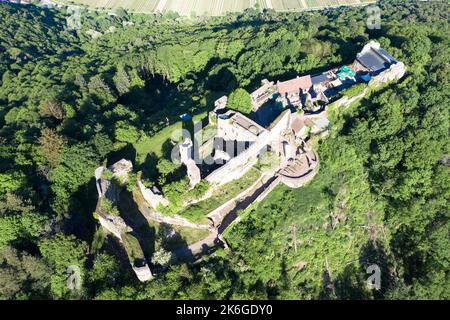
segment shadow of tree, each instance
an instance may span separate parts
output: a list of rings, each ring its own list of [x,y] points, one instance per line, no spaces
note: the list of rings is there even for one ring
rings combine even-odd
[[[333,279],[329,275],[326,269],[323,274],[322,289],[319,295],[319,299],[338,299],[351,300],[384,299],[384,294],[391,286],[395,285],[395,276],[393,275],[391,263],[389,258],[380,242],[378,240],[374,241],[369,241],[360,249],[359,259],[353,262],[349,262],[342,272],[338,276]],[[368,272],[368,266],[378,265],[380,271],[381,289],[369,288],[368,283],[368,278],[375,272]]]
[[[94,177],[87,184],[80,186],[70,199],[68,211],[70,214],[63,222],[61,228],[64,233],[69,234],[73,234],[77,236],[77,238],[84,240],[91,243],[95,230],[96,225],[93,216],[97,204],[98,196]]]
[[[319,299],[324,300],[333,300],[337,299],[334,283],[331,278],[327,270],[324,270],[322,276],[322,287],[318,295]]]
[[[395,269],[393,265],[392,257],[389,256],[381,242],[378,240],[367,242],[362,248],[360,252],[360,264],[364,269],[364,273],[370,265],[376,264],[380,268],[381,284],[380,290],[373,290],[373,296],[377,299],[382,299],[385,293],[390,287],[395,285],[396,280]],[[365,276],[370,276],[370,273]]]
[[[180,233],[175,230],[171,225],[165,223],[161,223],[159,226],[158,233],[157,232],[158,239],[161,239],[161,246],[164,250],[171,251],[178,247],[184,247],[188,245],[187,243],[180,234]]]
[[[366,300],[372,298],[372,294],[367,285],[364,271],[360,265],[351,264],[346,266],[343,272],[339,274],[337,278],[334,280],[336,289],[336,294],[339,299],[350,300],[357,300],[361,299]]]
[[[154,180],[158,177],[158,173],[156,168],[159,158],[155,153],[151,152],[146,155],[144,162],[137,167],[137,171],[138,170],[142,172],[142,174],[141,178],[143,179]]]
[[[127,144],[127,145],[119,150],[112,152],[108,154],[107,166],[109,166],[113,164],[122,159],[126,159],[131,161],[134,165],[136,161],[136,157],[137,153],[136,150],[132,144]]]
[[[169,138],[164,142],[162,146],[162,150],[163,158],[170,159],[171,159],[172,150],[176,147],[173,143],[171,139]]]
[[[160,244],[163,249],[172,253],[171,263],[191,262],[196,261],[192,251],[188,248],[188,244],[186,240],[182,237],[180,233],[175,230],[171,225],[163,223],[162,222],[159,226],[157,237],[160,241]]]
[[[149,225],[147,220],[140,211],[138,206],[133,197],[132,193],[125,189],[123,189],[120,194],[119,209],[121,216],[124,220],[133,230],[144,252],[144,254],[148,261],[149,261],[155,249],[155,228]]]
[[[206,87],[211,90],[214,91],[226,92],[230,92],[237,87],[237,80],[235,75],[231,72],[226,64],[224,65],[219,65],[215,67],[211,70],[210,74],[206,81]]]

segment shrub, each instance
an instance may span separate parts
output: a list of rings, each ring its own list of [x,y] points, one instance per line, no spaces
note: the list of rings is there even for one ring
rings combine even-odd
[[[343,91],[342,94],[344,96],[348,96],[346,97],[351,98],[358,95],[363,92],[366,87],[367,89],[367,85],[365,83],[362,83],[355,85]]]

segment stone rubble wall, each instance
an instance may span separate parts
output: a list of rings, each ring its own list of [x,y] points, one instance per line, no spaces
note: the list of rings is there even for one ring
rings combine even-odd
[[[133,270],[140,281],[143,282],[151,280],[153,277],[153,276],[150,269],[148,265],[146,263],[146,265],[142,267],[138,267],[132,266]]]
[[[265,147],[274,141],[278,141],[283,131],[284,131],[289,127],[290,119],[290,110],[285,110],[273,123],[269,131],[265,131],[260,134],[255,142],[247,149],[237,156],[231,159],[224,165],[214,171],[205,178],[210,184],[221,185],[241,177],[250,170],[257,161],[257,157]]]
[[[262,174],[252,185],[243,191],[233,198],[229,200],[217,208],[212,211],[208,214],[208,218],[212,221],[213,225],[216,227],[220,224],[224,217],[236,206],[236,202],[240,199],[243,198],[253,191],[266,177]]]
[[[370,80],[369,85],[381,85],[379,84],[390,82],[397,79],[401,79],[404,75],[406,72],[406,68],[403,62],[397,62],[396,64],[392,64],[389,69],[385,70],[378,75],[374,77]]]
[[[122,218],[118,217],[108,216],[109,215],[104,216],[103,214],[97,212],[98,219],[100,223],[107,231],[111,233],[118,238],[118,239],[122,241],[122,234],[133,230],[130,227],[126,225]]]
[[[122,236],[126,233],[133,231],[131,227],[127,225],[125,221],[119,216],[106,215],[101,212],[100,208],[99,208],[103,197],[104,197],[113,202],[118,202],[118,188],[110,181],[102,178],[102,174],[106,167],[101,166],[96,169],[94,173],[95,175],[96,185],[99,198],[98,199],[96,211],[97,217],[101,226],[116,237],[123,243],[123,239]],[[121,181],[125,182],[127,175],[133,168],[131,161],[123,159],[110,166],[114,176],[118,177]],[[154,277],[147,263],[142,267],[135,267],[131,263],[133,271],[141,282],[150,280]]]
[[[137,184],[140,191],[144,199],[153,209],[157,209],[158,205],[167,206],[170,202],[163,196],[159,194],[154,193],[151,189],[145,187],[141,181],[137,181]]]

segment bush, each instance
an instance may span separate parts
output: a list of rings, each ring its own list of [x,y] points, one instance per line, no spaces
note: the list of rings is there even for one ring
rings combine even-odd
[[[118,208],[113,205],[111,201],[104,197],[101,198],[100,208],[104,214],[115,216],[119,216],[120,214]]]
[[[367,89],[367,85],[365,83],[362,83],[355,85],[343,91],[342,94],[344,96],[348,96],[346,97],[351,98],[358,95],[363,92],[366,87]]]
[[[191,190],[189,195],[193,198],[196,199],[200,198],[206,194],[210,187],[210,185],[206,180],[202,180],[194,187],[195,188]]]
[[[179,207],[181,206],[183,198],[183,196],[188,189],[189,184],[186,178],[181,180],[173,182],[164,186],[163,189],[163,193],[174,206]]]

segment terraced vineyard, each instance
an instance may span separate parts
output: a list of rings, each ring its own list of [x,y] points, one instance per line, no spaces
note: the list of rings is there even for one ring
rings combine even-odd
[[[144,13],[163,12],[173,11],[178,13],[183,16],[200,15],[218,16],[226,14],[230,12],[239,12],[248,8],[255,7],[257,3],[260,9],[274,9],[278,11],[290,11],[339,6],[350,5],[359,5],[376,2],[373,0],[60,0],[67,3],[79,4],[94,8],[101,9],[113,10],[121,7],[132,11]]]

